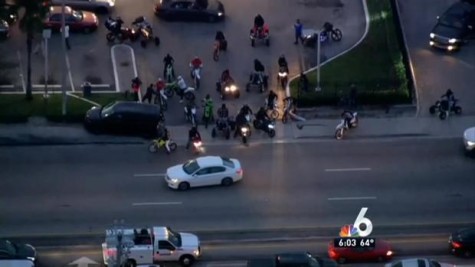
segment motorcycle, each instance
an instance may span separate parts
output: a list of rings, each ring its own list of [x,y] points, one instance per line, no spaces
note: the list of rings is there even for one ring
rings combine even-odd
[[[225,100],[226,96],[229,95],[230,95],[237,99],[238,98],[240,97],[240,93],[239,89],[234,81],[232,79],[225,82],[218,81],[216,84],[217,88],[217,91],[220,92],[221,98],[223,100]]]
[[[220,51],[226,51],[227,49],[227,41],[224,39],[220,40],[215,40],[213,52],[213,60],[218,62],[219,58]]]
[[[323,43],[327,42],[330,38],[334,41],[341,41],[342,37],[342,33],[340,29],[336,28],[330,23],[326,22],[323,27],[320,31],[311,29],[305,29],[303,32],[303,42],[304,46],[309,47],[315,48],[317,45],[317,40],[321,43]]]
[[[277,78],[281,85],[282,89],[284,89],[285,91],[288,81],[288,67],[286,66],[280,66],[279,69],[278,76]]]
[[[243,144],[247,144],[248,138],[250,135],[250,128],[248,124],[241,126],[240,132],[242,139]]]
[[[193,149],[193,153],[195,154],[199,154],[204,152],[204,149],[201,139],[195,138],[192,141]]]
[[[211,134],[214,139],[216,137],[218,132],[221,132],[224,136],[227,141],[230,137],[232,128],[231,125],[232,119],[228,118],[219,118],[216,122],[216,126],[212,129],[212,133]]]
[[[133,42],[137,40],[138,36],[135,30],[130,28],[124,27],[122,27],[118,32],[114,29],[110,28],[108,34],[107,32],[106,37],[107,41],[111,43],[116,41],[117,40],[120,42],[125,42],[123,41],[129,40]]]
[[[196,90],[199,90],[200,86],[201,75],[200,74],[201,70],[201,66],[197,68],[193,67],[191,63],[190,65],[191,71],[191,78],[193,79]]]
[[[254,120],[253,123],[255,129],[260,130],[261,130],[267,133],[270,138],[273,138],[275,135],[276,134],[275,129],[275,122],[270,120],[266,121]]]
[[[266,97],[265,104],[265,105],[268,110],[269,111],[270,110],[270,115],[271,119],[275,120],[276,119],[279,117],[278,105],[277,104],[277,99],[275,99],[273,105],[272,103],[273,108],[272,109],[269,109],[268,101],[268,100]]]
[[[179,87],[176,82],[172,82],[174,83],[167,84],[167,85],[164,90],[164,94],[168,97],[173,97],[175,93],[179,95],[183,92],[182,91]],[[184,98],[189,101],[194,101],[196,97],[194,93],[195,91],[195,89],[191,87],[186,88],[183,93],[184,94]]]
[[[150,153],[155,153],[161,148],[165,148],[166,141],[162,139],[154,139],[149,145],[148,149]],[[174,152],[177,148],[177,145],[174,141],[170,140],[169,141],[169,146],[170,152]]]
[[[340,140],[343,138],[346,131],[352,128],[356,128],[358,125],[358,121],[357,112],[352,112],[353,118],[350,120],[349,125],[345,119],[342,119],[340,123],[336,126],[335,134],[335,138],[338,140]]]
[[[262,40],[265,42],[266,46],[270,46],[270,37],[269,28],[267,25],[263,25],[265,26],[257,28],[253,28],[250,30],[250,34],[251,46],[254,47],[255,45],[256,40]]]
[[[168,64],[166,67],[165,72],[165,79],[167,83],[171,83],[176,79],[174,69],[172,64]]]
[[[196,114],[197,110],[196,106],[194,103],[190,103],[190,104],[185,105],[184,109],[185,119],[186,121],[191,123],[194,126],[198,125],[197,124]]]
[[[302,121],[306,121],[306,119],[297,115],[296,112],[296,108],[293,103],[293,101],[291,98],[287,98],[283,100],[284,104],[284,111],[282,117],[282,123],[286,123],[290,120]]]
[[[146,21],[145,17],[141,16],[135,19],[132,23],[132,25],[136,27],[136,32],[137,32],[142,36],[142,40],[140,42],[142,47],[145,48],[147,44],[148,41],[152,41],[153,40],[155,44],[155,46],[159,46],[160,42],[160,38],[158,36],[154,36],[152,27],[150,23]]]
[[[160,106],[160,110],[165,111],[168,109],[168,105],[167,101],[168,99],[164,92],[164,90],[161,90],[158,95],[157,94],[154,100],[154,103],[159,105]]]
[[[250,74],[250,78],[249,81],[246,85],[246,91],[249,93],[252,87],[257,87],[260,93],[263,93],[268,87],[268,78],[266,74],[254,72]]]
[[[462,113],[462,108],[456,104],[459,100],[455,99],[450,107],[450,109],[447,107],[449,104],[447,100],[440,100],[436,101],[434,105],[433,105],[429,108],[430,114],[434,114],[437,110],[439,113],[438,112],[439,119],[443,120],[447,118],[450,114],[452,112],[453,112],[457,115],[458,115]]]

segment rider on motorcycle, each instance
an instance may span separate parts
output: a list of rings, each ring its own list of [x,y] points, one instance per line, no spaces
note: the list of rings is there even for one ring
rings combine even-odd
[[[201,59],[197,56],[195,56],[193,60],[189,64],[192,69],[193,70],[199,68],[201,68],[203,64]]]
[[[258,73],[262,73],[265,72],[265,68],[263,64],[257,59],[255,59],[254,62],[254,71]]]
[[[177,84],[180,90],[179,89],[178,93],[180,97],[180,103],[184,102],[183,101],[184,93],[184,91],[188,89],[188,87],[182,76],[178,76],[177,80]]]
[[[450,109],[455,102],[455,98],[454,94],[450,88],[448,89],[447,89],[446,93],[441,96],[442,100],[441,99],[441,104],[445,110],[446,110]]]
[[[124,22],[123,21],[119,16],[114,20],[113,18],[109,16],[105,23],[106,28],[110,31],[115,34],[119,34],[122,26]]]
[[[227,69],[223,71],[221,76],[221,80],[220,80],[222,84],[224,84],[229,83],[234,81],[230,74],[230,73],[229,69]]]
[[[197,141],[201,141],[201,136],[196,126],[191,126],[193,127],[189,130],[188,137],[188,141],[186,147],[186,149],[188,149],[192,142]]]
[[[275,101],[277,101],[278,96],[271,90],[270,90],[266,101],[267,105],[267,109],[269,110],[273,110],[274,109]]]
[[[159,77],[155,85],[156,89],[156,95],[158,96],[162,96],[163,98],[164,94],[164,90],[166,86],[166,83],[160,78]],[[166,100],[166,97],[165,98]]]
[[[264,125],[268,124],[271,120],[266,111],[264,107],[261,107],[257,113],[256,116],[256,120],[258,121],[260,125]]]
[[[220,43],[221,46],[222,42],[226,40],[224,35],[222,31],[218,31],[216,32],[215,41],[221,42]]]
[[[157,137],[159,140],[160,141],[165,141],[165,147],[167,151],[168,155],[170,153],[170,149],[169,144],[170,143],[169,132],[162,121],[159,121],[157,125]]]
[[[252,114],[252,110],[249,114],[250,108],[246,105],[242,107],[240,111],[236,117],[236,126],[234,134],[234,138],[235,138],[240,134],[242,126],[248,126],[249,122],[246,117],[246,115]],[[245,108],[246,107],[248,108]]]
[[[279,68],[282,67],[284,67],[286,72],[288,73],[289,72],[288,68],[288,64],[286,59],[284,55],[283,54],[279,57],[278,62]]]
[[[227,120],[229,117],[229,112],[228,108],[227,108],[225,103],[223,103],[221,107],[218,109],[217,114],[219,119],[222,119]]]
[[[342,119],[346,120],[345,121],[345,127],[348,128],[351,126],[351,120],[354,118],[353,113],[353,112],[346,110],[341,114]]]
[[[258,13],[254,19],[254,30],[255,34],[259,29],[259,31],[262,30],[263,27],[265,22],[264,21],[263,17],[259,14]]]

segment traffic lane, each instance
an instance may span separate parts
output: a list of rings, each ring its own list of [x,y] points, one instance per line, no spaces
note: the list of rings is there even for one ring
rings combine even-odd
[[[331,240],[321,241],[312,241],[303,240],[296,242],[284,242],[228,243],[216,245],[212,245],[202,244],[203,257],[195,264],[198,266],[209,266],[221,264],[228,266],[242,264],[243,267],[248,259],[267,257],[276,253],[289,252],[297,252],[308,251],[318,256],[324,257],[328,257],[326,253],[328,244]],[[387,240],[392,245],[395,252],[395,260],[410,257],[428,257],[443,262],[447,262],[464,265],[475,263],[473,259],[458,258],[448,254],[446,242],[446,237],[438,237],[402,238],[389,239]],[[97,262],[102,262],[102,258],[100,245],[95,246],[51,247],[37,247],[39,255],[41,255],[41,261],[39,266],[46,266],[50,267],[63,266],[81,257],[87,257]],[[382,266],[382,264],[374,263],[351,263],[344,266]]]
[[[464,113],[471,114],[475,112],[473,101],[475,94],[470,85],[475,62],[475,48],[472,43],[463,47],[459,52],[449,53],[432,49],[429,46],[429,34],[436,22],[436,17],[442,14],[449,6],[458,1],[454,0],[445,0],[431,1],[427,0],[414,2],[406,0],[399,1],[401,9],[401,18],[404,28],[404,32],[411,57],[418,87],[418,98],[421,115],[428,115],[430,106],[445,92],[447,88],[452,88],[464,109]]]
[[[56,164],[50,169],[33,166],[49,179],[42,179],[37,185],[24,178],[28,176],[15,170],[1,177],[10,177],[4,183],[7,192],[18,192],[20,187],[30,193],[19,195],[4,195],[2,203],[16,205],[2,208],[9,224],[18,231],[20,227],[28,230],[31,226],[29,218],[36,217],[35,230],[49,228],[53,230],[68,229],[68,221],[75,225],[75,230],[80,232],[101,229],[115,219],[129,213],[137,214],[131,220],[141,224],[145,221],[154,222],[158,212],[167,212],[170,224],[186,229],[190,227],[189,221],[200,221],[192,225],[193,229],[213,226],[225,228],[235,228],[236,219],[246,228],[257,228],[291,226],[295,224],[315,225],[315,218],[324,218],[329,211],[342,208],[347,212],[332,216],[332,220],[326,219],[317,221],[326,225],[336,224],[349,220],[348,215],[360,209],[362,205],[369,205],[373,217],[385,224],[389,222],[407,223],[410,217],[422,222],[429,217],[438,222],[456,221],[473,219],[468,211],[472,208],[470,175],[473,169],[466,169],[461,165],[455,169],[435,170],[439,178],[433,178],[433,169],[427,166],[428,173],[421,170],[414,175],[410,167],[397,161],[391,162],[409,173],[384,173],[384,166],[369,172],[355,172],[345,176],[337,172],[328,173],[322,168],[319,175],[311,175],[316,169],[312,166],[301,166],[297,170],[284,168],[284,164],[267,152],[243,161],[245,168],[245,181],[230,188],[204,188],[184,193],[169,191],[161,178],[146,177],[137,179],[128,169],[132,165],[122,164],[116,159],[114,166],[107,166],[101,173],[95,170],[104,166],[93,164],[68,169],[62,176]],[[323,161],[316,156],[296,152],[298,148],[289,148],[294,161],[287,162],[292,166],[300,166],[296,159],[303,158],[313,161]],[[451,181],[452,188],[446,185],[446,177],[461,177],[458,182]],[[346,189],[340,185],[356,181],[359,186]],[[371,197],[340,202],[346,197]],[[270,159],[265,164],[255,165],[262,158]],[[110,155],[137,154],[116,151]],[[409,205],[411,209],[404,210],[394,203],[400,203],[402,207]],[[398,193],[403,186],[405,194],[402,198]],[[420,185],[410,181],[415,175]],[[331,153],[324,156],[327,160],[332,158]],[[387,207],[391,207],[390,216],[384,216],[388,213]],[[53,216],[45,218],[44,211]],[[72,160],[66,158],[67,162],[81,162]],[[56,224],[49,224],[52,217]],[[109,173],[115,168],[118,173]],[[42,198],[41,204],[34,201]],[[393,146],[393,152],[397,154],[397,149]],[[160,204],[148,206],[150,202]],[[71,153],[78,156],[82,153]],[[446,156],[451,154],[443,151]],[[333,150],[325,149],[327,153]],[[408,152],[401,150],[404,155]]]
[[[307,51],[291,44],[293,35],[293,24],[296,18],[286,15],[290,9],[298,13],[306,27],[320,28],[324,21],[331,21],[345,32],[345,37],[344,41],[323,48],[323,53],[326,57],[330,57],[350,47],[361,37],[364,31],[364,25],[360,25],[364,18],[364,12],[360,1],[345,1],[342,8],[337,7],[337,1],[331,3],[327,6],[313,5],[307,6],[297,3],[283,1],[278,4],[268,1],[250,2],[237,2],[229,1],[222,1],[226,9],[226,21],[217,24],[201,23],[168,22],[156,18],[151,20],[162,40],[159,50],[152,48],[143,49],[139,48],[135,50],[140,74],[144,81],[155,81],[157,77],[162,75],[163,67],[162,58],[169,52],[175,59],[175,69],[176,73],[183,76],[189,86],[194,86],[191,78],[188,64],[195,55],[203,59],[204,65],[202,72],[201,90],[197,93],[199,99],[204,98],[207,93],[216,100],[220,98],[215,89],[217,81],[224,70],[229,68],[241,91],[241,96],[239,100],[229,98],[225,101],[233,115],[245,103],[256,109],[264,104],[264,96],[253,90],[249,93],[244,92],[250,73],[253,69],[253,60],[257,58],[264,64],[269,75],[269,88],[275,90],[283,99],[284,91],[278,88],[276,77],[277,70],[277,59],[280,54],[285,54],[289,63],[291,76],[300,73],[304,63]],[[258,42],[255,48],[250,47],[249,30],[252,25],[256,10],[263,15],[271,29],[271,43],[270,48]],[[228,39],[229,50],[221,54],[219,62],[213,62],[212,56],[213,42],[217,30],[223,31]],[[167,113],[167,123],[171,125],[182,124],[184,120],[183,115],[183,106],[172,100]],[[131,19],[136,15],[146,12],[147,16],[153,16],[152,10],[135,4],[127,9],[127,18]],[[199,108],[197,117],[201,118],[203,110]],[[281,16],[274,14],[286,14]]]

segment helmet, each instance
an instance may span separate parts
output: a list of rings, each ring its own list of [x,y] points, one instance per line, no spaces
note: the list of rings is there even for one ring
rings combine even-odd
[[[224,102],[221,107],[221,108],[225,109],[223,108],[226,108],[226,104]]]
[[[182,76],[178,76],[177,79],[178,80],[183,80]]]

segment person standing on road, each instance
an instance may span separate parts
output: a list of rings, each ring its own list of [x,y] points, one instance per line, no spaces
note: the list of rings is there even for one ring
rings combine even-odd
[[[135,77],[132,81],[133,100],[134,101],[139,101],[139,97],[140,87],[142,85],[142,81],[138,78],[140,77]]]
[[[305,73],[301,72],[298,82],[298,88],[303,91],[306,92],[308,92],[308,86],[309,82],[307,77],[306,77]]]
[[[151,84],[147,87],[146,92],[142,98],[142,102],[145,102],[147,100],[149,104],[152,102],[152,97],[154,93],[154,86],[155,85]]]
[[[71,48],[69,40],[69,26],[67,25],[65,25],[64,30],[64,34],[66,46],[69,51]],[[62,32],[62,27],[61,30]]]
[[[163,77],[166,77],[167,66],[169,66],[169,65],[173,67],[174,61],[173,57],[172,57],[168,52],[166,56],[165,56],[163,60],[164,66]],[[172,75],[174,76],[174,72]]]
[[[302,37],[303,31],[303,26],[299,19],[297,19],[295,24],[294,25],[295,36],[295,40],[294,44],[298,44],[299,39],[302,44],[303,42],[303,35]]]

